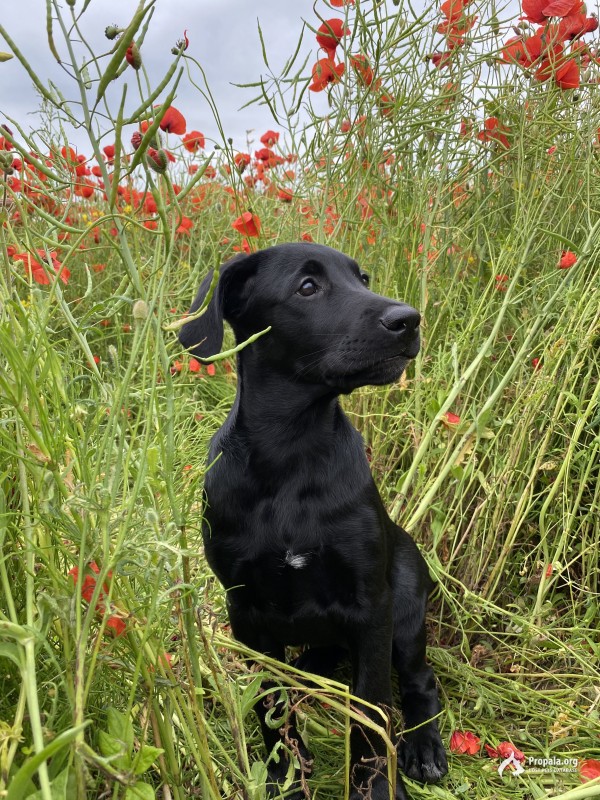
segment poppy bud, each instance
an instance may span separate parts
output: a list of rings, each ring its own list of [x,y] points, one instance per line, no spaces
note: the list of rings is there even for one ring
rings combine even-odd
[[[106,38],[110,40],[114,40],[118,36],[121,31],[116,25],[109,25],[105,30],[105,34]]]
[[[145,320],[148,316],[148,312],[149,312],[147,303],[143,299],[138,299],[133,305],[132,310],[132,314],[135,320]]]
[[[135,42],[132,42],[126,51],[125,58],[129,65],[133,67],[136,71],[140,69],[142,65],[142,61],[140,52],[138,47]]]
[[[0,171],[7,175],[12,173],[13,169],[12,167],[13,159],[13,155],[8,151],[4,150],[0,152]]]
[[[148,164],[152,169],[160,174],[164,174],[168,164],[168,159],[164,149],[157,150],[153,148],[148,148],[146,155]]]
[[[111,364],[114,370],[117,371],[119,366],[118,352],[114,345],[108,345],[108,353]]]
[[[72,7],[76,6],[75,5],[76,0],[66,0],[68,6]]]
[[[146,516],[146,521],[154,527],[158,529],[160,524],[160,520],[159,516],[155,510],[151,508],[147,508],[145,516]]]
[[[141,132],[135,130],[131,137],[131,144],[136,152],[141,144],[143,138]]]

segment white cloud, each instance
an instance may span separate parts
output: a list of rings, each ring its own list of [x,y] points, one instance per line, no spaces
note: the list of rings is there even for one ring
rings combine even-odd
[[[186,28],[190,43],[188,53],[202,65],[221,117],[226,136],[231,136],[238,148],[245,149],[246,131],[254,128],[256,141],[267,128],[276,127],[267,108],[256,105],[239,110],[258,90],[242,90],[233,85],[257,81],[268,72],[263,60],[258,28],[260,22],[270,64],[276,75],[295,50],[302,30],[302,18],[314,22],[313,0],[296,0],[292,3],[270,0],[253,3],[246,0],[158,0],[141,54],[152,86],[156,85],[172,61],[171,50]],[[67,98],[75,101],[71,107],[75,115],[81,115],[77,105],[77,87],[64,68],[57,64],[48,47],[44,4],[27,2],[11,3],[2,9],[2,24],[24,54],[43,83],[52,80]],[[14,59],[1,65],[0,114],[16,119],[25,129],[36,128],[40,101],[24,68]],[[108,24],[127,25],[137,5],[137,0],[93,0],[81,21],[82,32],[96,53],[106,53],[112,45],[103,35]],[[201,130],[209,137],[219,140],[218,131],[206,102],[184,73],[175,104],[185,115],[189,129]],[[112,107],[115,112],[122,85],[127,80],[132,109],[140,100],[133,69],[128,69],[111,90]],[[59,26],[55,21],[53,28],[57,49],[67,63],[69,58]],[[83,132],[69,132],[69,139],[85,151],[89,150]],[[304,56],[316,48],[314,36],[308,31],[302,50]],[[77,57],[82,60],[89,55],[81,44],[77,48]],[[192,78],[201,81],[200,71],[190,64]],[[76,0],[75,11],[81,8],[82,0]],[[63,16],[68,19],[68,9],[64,3]],[[23,6],[36,6],[24,14]],[[7,49],[0,39],[0,49]]]

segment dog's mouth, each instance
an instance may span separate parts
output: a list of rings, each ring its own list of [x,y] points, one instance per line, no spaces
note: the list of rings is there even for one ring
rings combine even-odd
[[[390,384],[398,380],[411,360],[415,358],[419,349],[418,344],[416,348],[410,348],[398,353],[366,363],[352,365],[348,364],[348,370],[341,382],[347,391],[366,385],[383,385]]]

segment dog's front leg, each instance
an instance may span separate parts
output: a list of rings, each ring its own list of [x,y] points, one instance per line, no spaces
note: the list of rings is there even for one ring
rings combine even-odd
[[[386,605],[369,623],[354,628],[350,647],[353,670],[353,695],[380,709],[383,713],[366,705],[360,704],[358,710],[379,727],[387,728],[389,739],[390,727],[389,716],[392,704],[391,663],[392,633],[392,617],[390,608]],[[388,770],[388,749],[382,736],[369,725],[352,722],[351,730],[350,800],[408,800],[400,774],[396,774],[396,791],[392,796]]]
[[[258,717],[267,753],[267,797],[272,798],[284,797],[288,800],[307,800],[309,796],[306,784],[306,777],[311,774],[313,760],[297,729],[295,712],[289,706],[283,692],[271,680],[261,683],[260,694],[254,709]],[[232,631],[236,639],[249,647],[281,662],[285,661],[285,648],[271,639],[264,630],[258,630],[249,624],[243,611],[229,604],[228,608]],[[291,758],[296,763],[293,769]]]

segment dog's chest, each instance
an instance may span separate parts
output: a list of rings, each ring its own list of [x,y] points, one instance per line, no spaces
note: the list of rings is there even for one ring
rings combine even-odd
[[[204,539],[207,560],[235,602],[263,613],[279,614],[288,618],[305,618],[338,612],[342,614],[351,607],[362,606],[380,564],[381,534],[376,510],[357,495],[356,488],[344,483],[344,489],[334,494],[309,482],[285,481],[275,488],[261,490],[240,475],[240,483],[228,497],[216,486],[207,486],[208,501]]]

